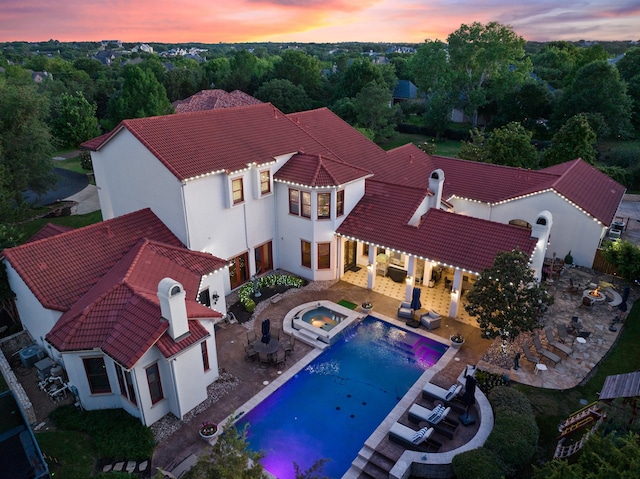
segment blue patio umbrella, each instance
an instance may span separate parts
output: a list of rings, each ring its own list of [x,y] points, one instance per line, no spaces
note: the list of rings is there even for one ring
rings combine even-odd
[[[262,330],[262,335],[261,342],[265,344],[269,343],[271,339],[270,330],[270,321],[268,318],[263,321],[261,326]]]
[[[413,311],[419,310],[422,306],[420,301],[421,289],[417,287],[414,287],[413,290],[412,295],[411,306],[410,306]]]

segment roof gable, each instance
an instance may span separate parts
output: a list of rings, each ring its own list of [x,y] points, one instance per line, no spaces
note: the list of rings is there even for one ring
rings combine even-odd
[[[295,155],[286,162],[273,177],[277,180],[310,187],[323,187],[340,186],[357,179],[366,177],[371,174],[369,171],[349,165],[343,161],[320,155],[314,155],[302,153]]]
[[[112,268],[142,238],[153,240],[175,247],[184,247],[180,241],[153,213],[150,209],[144,209],[130,214],[74,230],[5,250],[5,257],[45,308],[60,311],[67,311]]]
[[[261,101],[245,93],[238,90],[229,93],[221,89],[214,89],[210,90],[203,90],[183,100],[173,101],[176,113],[182,113],[198,111],[202,111],[219,108],[228,108],[262,103]]]

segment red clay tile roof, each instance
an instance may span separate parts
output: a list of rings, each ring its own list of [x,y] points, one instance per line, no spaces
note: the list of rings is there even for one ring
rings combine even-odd
[[[43,228],[38,231],[35,235],[30,238],[27,242],[32,242],[49,237],[72,230],[73,228],[61,225],[51,223],[47,223]]]
[[[209,254],[191,251],[179,247],[164,245],[158,242],[141,239],[102,279],[65,313],[45,338],[60,351],[73,351],[99,348],[125,367],[132,367],[150,347],[160,341],[159,348],[168,357],[197,342],[209,333],[196,321],[189,321],[190,335],[176,343],[167,333],[168,322],[161,319],[161,311],[156,293],[158,284],[164,277],[171,277],[182,284],[187,294],[187,314],[190,319],[222,317],[220,313],[212,310],[196,302],[201,277],[224,266],[226,262]]]
[[[203,90],[183,100],[178,100],[172,103],[175,108],[175,113],[182,113],[209,110],[219,108],[226,108],[258,104],[263,102],[243,92],[236,90],[229,93],[224,90],[218,89],[211,90]]]
[[[48,309],[63,311],[68,310],[138,243],[142,237],[177,247],[184,247],[180,241],[153,213],[149,208],[106,221],[5,250],[4,255],[43,306]]]
[[[407,223],[425,195],[427,191],[414,188],[410,188],[368,180],[366,188],[366,194],[338,229],[337,233],[363,241],[477,273],[492,265],[497,252],[510,251],[517,247],[530,256],[534,250],[537,240],[531,237],[531,231],[525,228],[455,214],[436,209],[429,209],[417,226],[412,226]]]
[[[553,186],[554,190],[583,209],[592,216],[608,227],[613,220],[626,191],[625,187],[597,169],[580,159],[547,168],[541,171],[559,175]]]
[[[319,155],[313,155],[301,153],[295,155],[286,162],[274,175],[274,179],[310,187],[340,186],[360,178],[371,176],[371,172],[357,167],[352,166],[340,160],[325,156]]]
[[[103,137],[101,142],[91,140],[82,147],[98,150],[125,127],[166,166],[178,179],[183,180],[213,172],[233,172],[241,170],[253,163],[258,165],[273,161],[274,157],[297,152],[302,150],[312,154],[328,154],[329,152],[275,107],[268,103],[242,107],[219,109],[175,115],[125,120],[107,137]]]

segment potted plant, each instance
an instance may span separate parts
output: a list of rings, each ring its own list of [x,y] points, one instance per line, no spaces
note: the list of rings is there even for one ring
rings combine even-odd
[[[199,433],[202,438],[206,440],[213,438],[216,434],[218,430],[217,424],[206,421],[199,427]]]
[[[367,301],[368,302],[363,302],[361,305],[361,307],[364,313],[366,314],[370,313],[373,307],[373,305],[372,303]]]
[[[464,338],[461,334],[456,332],[450,336],[451,346],[455,348],[460,348],[461,346],[464,342]]]

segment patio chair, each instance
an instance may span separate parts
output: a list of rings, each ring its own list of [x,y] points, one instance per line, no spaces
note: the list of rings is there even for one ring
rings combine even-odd
[[[286,365],[286,354],[283,348],[280,348],[273,357],[273,361],[276,366],[282,365]]]
[[[545,332],[548,343],[553,347],[563,352],[568,356],[572,355],[573,350],[572,348],[560,342],[555,340],[552,327],[553,326],[549,325],[545,327]]]
[[[389,437],[390,441],[400,445],[407,449],[414,450],[435,452],[440,449],[441,445],[435,441],[430,440],[430,436],[434,433],[434,428],[425,427],[417,431],[410,428],[396,421],[391,427],[389,431]]]
[[[277,340],[279,341],[281,334],[281,328],[277,327],[271,327],[271,336]]]
[[[286,336],[280,343],[283,349],[287,355],[291,353],[294,349],[295,341],[296,340],[295,336],[291,335],[286,335]]]
[[[270,362],[270,358],[268,354],[264,352],[258,352],[258,356],[260,364],[269,364]]]
[[[251,360],[255,359],[258,355],[258,352],[254,349],[252,345],[246,345],[244,346],[245,352],[245,359],[247,360]]]
[[[522,349],[526,359],[534,365],[539,363],[540,362],[540,358],[534,355],[531,350],[529,344],[524,344]]]
[[[568,329],[566,325],[557,325],[557,329],[558,335],[560,339],[560,342],[565,343],[567,343],[571,338],[570,333],[569,335]]]
[[[247,340],[249,344],[251,344],[257,340],[257,338],[256,334],[254,330],[249,330],[247,333]]]
[[[433,310],[431,310],[425,313],[420,316],[420,321],[423,326],[428,330],[433,330],[439,328],[441,325],[441,316]]]
[[[532,334],[535,349],[536,349],[537,353],[553,362],[555,364],[561,361],[560,357],[554,353],[543,347],[539,338],[538,334]]]
[[[413,319],[413,310],[411,309],[411,305],[408,301],[403,301],[398,308],[397,312],[397,316],[400,318],[407,319]]]

